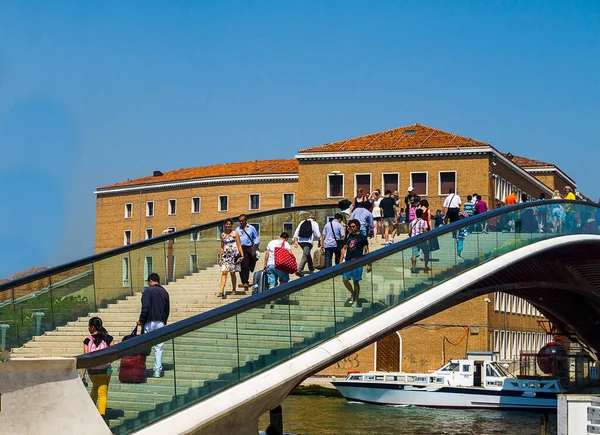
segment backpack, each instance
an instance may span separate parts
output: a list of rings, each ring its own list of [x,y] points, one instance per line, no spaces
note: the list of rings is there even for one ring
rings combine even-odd
[[[415,207],[411,207],[409,213],[409,221],[413,222],[412,221],[416,218],[416,211],[418,207],[416,205]]]
[[[100,343],[96,345],[94,341],[94,338],[91,334],[88,338],[89,340],[87,347],[88,345],[88,352],[86,353],[89,353],[105,349],[109,346],[108,345],[104,339],[100,341]],[[108,369],[111,365],[111,363],[106,363],[108,364],[103,364],[98,366],[92,367],[90,368],[93,370],[103,370]]]
[[[305,219],[301,224],[298,233],[299,237],[305,238],[309,238],[313,235],[312,221],[308,219]]]

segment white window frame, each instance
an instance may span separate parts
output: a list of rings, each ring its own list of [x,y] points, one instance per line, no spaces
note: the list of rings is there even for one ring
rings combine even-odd
[[[282,208],[286,208],[285,200],[285,196],[287,195],[291,195],[292,197],[292,204],[290,207],[290,208],[295,206],[295,193],[283,193],[282,196]]]
[[[441,173],[454,173],[455,179],[455,185],[454,189],[456,194],[457,192],[457,187],[458,183],[457,176],[457,171],[455,170],[448,170],[444,171],[438,171],[438,195],[441,196],[446,196],[450,193],[442,193],[441,190]]]
[[[361,176],[368,175],[370,179],[368,193],[371,193],[372,189],[373,182],[373,178],[372,173],[355,173],[354,176],[354,191],[356,194],[358,186],[357,181],[357,176]]]
[[[248,209],[253,211],[258,210],[260,210],[261,202],[261,196],[259,193],[255,193],[253,194],[249,194],[248,198],[249,202],[248,205]],[[258,208],[252,208],[252,199],[251,201],[252,196],[258,196]]]
[[[400,191],[400,173],[398,172],[384,172],[386,173],[382,173],[381,180],[381,195],[384,196],[385,194],[385,185],[384,178],[385,180],[385,175],[396,175],[397,177],[397,182],[398,184],[397,189],[399,193]]]
[[[146,201],[146,217],[153,217],[154,215],[155,209],[154,205],[154,201]],[[149,204],[152,204],[152,214],[149,214]]]
[[[127,219],[132,219],[133,211],[133,203],[125,203],[124,214],[124,218]],[[128,211],[128,207],[129,205],[129,209]]]
[[[123,281],[122,287],[126,288],[130,287],[130,279],[129,277],[130,273],[130,269],[129,258],[127,255],[126,257],[122,257],[122,283]]]
[[[419,171],[417,172],[410,172],[409,178],[410,182],[410,186],[414,186],[413,179],[413,174],[426,174],[426,190],[424,194],[420,194],[420,193],[417,195],[428,196],[429,182],[428,172],[426,171]]]
[[[200,197],[192,197],[191,200],[191,213],[194,214],[199,214],[201,210],[201,201]],[[199,210],[195,211],[194,206],[194,200],[197,199],[198,201],[198,209]]]
[[[147,240],[153,238],[153,228],[146,228],[145,231],[145,240]],[[149,235],[148,231],[150,231],[150,237],[147,235]]]
[[[168,202],[168,215],[171,216],[176,215],[177,209],[177,199],[169,199]],[[174,202],[174,206],[172,211],[171,205],[173,200]]]
[[[123,244],[125,246],[130,245],[132,242],[132,230],[124,230],[123,237],[124,235]],[[127,238],[127,233],[129,233],[129,243],[127,242],[128,236]]]
[[[227,195],[218,195],[218,212],[227,212],[229,207],[229,196]],[[221,209],[221,198],[223,198],[223,197],[227,198],[227,208],[225,209]]]
[[[499,296],[500,292],[495,292],[494,295],[494,311],[497,312],[500,310],[500,300]]]
[[[144,261],[144,285],[148,285],[148,283],[147,279],[149,274],[153,272],[153,258],[152,256],[145,256]],[[149,266],[148,259],[150,259],[150,264],[152,267],[147,267]]]
[[[326,175],[327,177],[327,188],[326,197],[329,198],[344,198],[345,192],[345,175],[340,173],[341,174],[332,174],[330,173]],[[342,191],[341,196],[331,196],[330,193],[330,176],[337,176],[335,177],[341,176],[342,178]]]
[[[494,183],[495,199],[498,201],[502,200],[501,199],[501,180],[499,176],[498,175],[494,175]]]

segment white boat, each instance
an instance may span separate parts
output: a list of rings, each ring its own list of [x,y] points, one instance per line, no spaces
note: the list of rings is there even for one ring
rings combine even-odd
[[[555,410],[557,405],[557,394],[566,392],[557,379],[518,379],[509,374],[498,362],[489,360],[460,359],[451,361],[440,369],[432,373],[426,374],[379,372],[349,374],[343,381],[331,382],[347,400],[384,405],[411,405],[429,407],[456,408],[469,408]]]

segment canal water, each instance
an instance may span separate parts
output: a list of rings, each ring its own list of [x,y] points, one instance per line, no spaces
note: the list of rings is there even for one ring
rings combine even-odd
[[[284,423],[284,431],[291,434],[308,435],[405,435],[421,434],[460,435],[539,435],[541,415],[536,413],[512,411],[474,410],[457,410],[393,406],[378,406],[345,401],[346,399],[315,396],[290,396],[282,403]],[[549,435],[556,435],[556,414],[552,412],[549,416]],[[261,431],[265,430],[270,422],[268,413],[261,417],[259,427]]]

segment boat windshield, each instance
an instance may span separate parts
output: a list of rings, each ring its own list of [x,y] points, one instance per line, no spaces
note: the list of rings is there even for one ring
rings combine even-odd
[[[445,371],[454,372],[458,372],[459,370],[459,363],[457,362],[451,362],[446,365],[447,366],[442,367],[439,371]]]
[[[498,374],[499,372],[499,376],[514,378],[514,376],[507,371],[503,366],[496,362],[491,362],[490,365]]]

